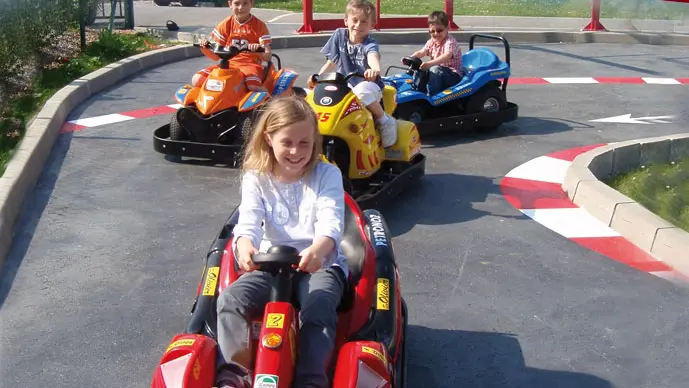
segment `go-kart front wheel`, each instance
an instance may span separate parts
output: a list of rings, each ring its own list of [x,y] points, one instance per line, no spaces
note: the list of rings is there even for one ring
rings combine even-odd
[[[466,108],[466,113],[470,114],[494,112],[498,112],[504,109],[507,106],[505,94],[499,87],[494,84],[488,84],[481,89],[469,98]],[[487,126],[477,125],[475,129],[482,132],[486,132],[494,130],[499,126]]]
[[[177,114],[173,114],[171,118],[170,125],[170,139],[175,141],[179,141],[188,140],[188,136],[185,129],[184,129],[179,121],[178,122]]]

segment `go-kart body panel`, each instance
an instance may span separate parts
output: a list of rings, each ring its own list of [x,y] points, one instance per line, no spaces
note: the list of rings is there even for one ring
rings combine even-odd
[[[492,130],[504,123],[518,119],[518,106],[507,100],[507,85],[511,72],[509,43],[503,37],[475,34],[470,37],[469,50],[462,55],[463,78],[457,84],[433,95],[427,94],[425,90],[416,90],[413,85],[414,75],[418,70],[422,60],[406,57],[402,60],[409,68],[390,66],[386,72],[385,82],[396,87],[398,92],[398,106],[393,116],[414,121],[423,136],[450,131],[455,132],[477,130]],[[484,47],[474,48],[474,40],[480,37],[500,41],[505,47],[504,62],[491,49]],[[399,68],[406,71],[403,73],[386,76],[391,68]]]
[[[344,235],[341,246],[350,261],[350,292],[344,297],[339,312],[335,352],[331,361],[334,387],[357,387],[366,382],[375,381],[376,387],[402,387],[401,378],[404,374],[404,339],[407,316],[399,306],[403,306],[390,232],[381,214],[375,210],[362,211],[351,196],[345,195],[346,210]],[[216,297],[240,275],[232,250],[232,230],[239,216],[236,208],[231,214],[210,248],[205,261],[190,321],[184,334],[175,335],[154,373],[151,388],[175,387],[208,388],[214,380],[217,348]],[[286,388],[292,380],[299,333],[296,318],[299,311],[289,302],[270,302],[265,307],[263,316],[255,320],[251,332],[251,343],[256,355],[251,364],[254,369],[255,388],[259,380],[280,388]],[[171,373],[187,380],[186,385],[173,385],[162,377],[166,372],[169,377]],[[281,336],[279,342],[274,334]],[[357,258],[356,252],[364,256]]]
[[[246,99],[248,94],[251,94],[244,84],[242,73],[237,69],[231,68],[227,69],[219,68],[215,68],[210,73],[202,85],[198,87],[199,91],[194,101],[194,104],[202,115],[208,115],[222,111],[231,108],[237,108],[242,100]]]
[[[430,95],[412,88],[413,76],[408,74],[397,74],[387,77],[386,81],[394,84],[398,91],[398,104],[421,100],[428,102],[432,106],[439,106],[454,100],[469,97],[491,81],[500,81],[510,76],[510,67],[504,62],[500,61],[496,54],[487,48],[479,47],[462,54],[462,60],[464,75],[459,83],[434,95]]]
[[[220,163],[225,163],[232,167],[238,167],[240,163],[239,159],[243,146],[239,134],[246,129],[242,128],[241,117],[254,111],[264,104],[273,96],[291,94],[294,83],[298,76],[296,72],[287,68],[276,68],[271,64],[266,71],[266,77],[263,84],[271,93],[250,91],[245,87],[239,70],[214,68],[201,87],[193,87],[186,85],[177,90],[174,95],[175,100],[185,108],[191,109],[192,126],[196,129],[193,136],[204,138],[171,139],[171,124],[163,125],[154,131],[154,150],[163,154],[178,157],[187,157],[205,159]],[[215,133],[226,134],[231,141],[221,141]],[[207,132],[211,136],[201,136],[200,132]],[[208,132],[209,126],[214,130]],[[220,129],[214,129],[218,124]],[[275,56],[280,64],[280,59]]]
[[[268,92],[253,91],[245,96],[239,103],[239,107],[238,111],[241,112],[251,111],[251,110],[255,109],[264,103],[270,96]]]
[[[217,342],[207,336],[199,334],[179,334],[172,339],[154,372],[151,386],[157,388],[208,388],[213,386],[216,366]]]

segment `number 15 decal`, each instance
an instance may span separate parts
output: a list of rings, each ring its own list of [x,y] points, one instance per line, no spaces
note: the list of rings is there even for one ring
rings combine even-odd
[[[323,122],[324,122],[328,121],[331,116],[331,113],[327,113],[319,112],[317,114],[318,121]]]

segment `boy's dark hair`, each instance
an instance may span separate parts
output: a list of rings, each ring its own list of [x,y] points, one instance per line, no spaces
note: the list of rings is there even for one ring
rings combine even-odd
[[[353,11],[360,11],[364,13],[368,18],[374,22],[376,21],[376,9],[374,5],[371,1],[367,0],[349,0],[346,6],[345,14],[347,15]]]
[[[449,20],[448,16],[445,12],[441,11],[433,11],[428,17],[428,22],[429,26],[432,25],[442,25],[447,28],[449,25]]]

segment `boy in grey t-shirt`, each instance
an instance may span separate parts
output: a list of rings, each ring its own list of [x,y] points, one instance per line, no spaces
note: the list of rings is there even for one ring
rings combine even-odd
[[[380,77],[380,53],[377,41],[369,36],[370,29],[375,21],[375,6],[368,0],[350,0],[345,10],[345,22],[346,28],[338,28],[321,50],[326,58],[326,62],[322,67],[318,74],[336,71],[342,74],[356,72],[364,75],[365,79],[353,77],[348,80],[353,92],[361,102],[373,115],[381,134],[383,146],[387,148],[395,144],[397,139],[397,121],[386,113],[379,102],[382,97],[382,92],[384,85]],[[312,89],[314,84],[312,75],[309,79],[309,85]]]

